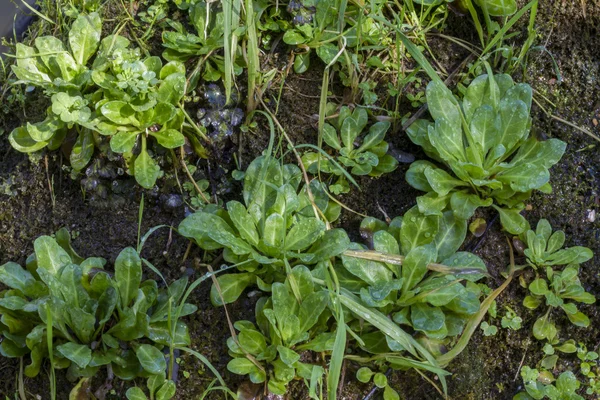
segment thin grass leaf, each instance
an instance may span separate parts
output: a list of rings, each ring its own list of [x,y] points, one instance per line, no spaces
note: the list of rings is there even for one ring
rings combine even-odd
[[[329,372],[327,379],[327,384],[328,400],[337,400],[337,393],[340,382],[342,365],[343,364],[346,344],[346,333],[344,317],[342,305],[338,301],[337,312],[337,322],[336,337],[330,361]]]

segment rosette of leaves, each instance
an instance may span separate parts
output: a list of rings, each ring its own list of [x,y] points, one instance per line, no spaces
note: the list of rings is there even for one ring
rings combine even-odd
[[[326,230],[326,224],[314,213],[322,214],[330,221],[336,220],[340,212],[340,206],[330,201],[320,182],[312,181],[310,187],[316,208],[311,203],[305,186],[300,190],[302,174],[297,166],[290,164],[282,165],[280,161],[270,156],[262,156],[252,161],[244,175],[243,190],[244,205],[237,201],[227,202],[227,209],[209,206],[187,217],[179,226],[179,233],[194,240],[202,249],[211,251],[223,249],[223,260],[236,266],[242,273],[221,275],[217,279],[221,289],[223,301],[214,285],[211,291],[211,301],[216,305],[235,301],[248,285],[255,283],[261,287],[284,279],[287,271],[296,264],[313,265],[338,255],[347,249],[350,242],[345,231],[341,229]]]
[[[368,115],[365,109],[357,108],[352,111],[345,106],[340,108],[339,115],[335,118],[330,118],[329,123],[325,123],[323,129],[323,139],[327,145],[334,149],[338,154],[335,159],[340,163],[334,163],[331,159],[316,152],[308,152],[303,155],[303,161],[309,172],[315,174],[319,171],[339,176],[338,180],[329,188],[336,194],[349,192],[350,188],[341,166],[348,168],[352,175],[366,175],[377,177],[395,170],[398,165],[398,161],[388,153],[389,145],[384,139],[386,134],[390,127],[390,122],[377,122],[369,127],[368,133],[362,134],[368,124]],[[330,106],[330,115],[335,111]]]
[[[487,275],[486,266],[480,258],[468,252],[456,252],[462,243],[453,214],[447,211],[439,221],[435,216],[421,215],[415,206],[403,216],[395,218],[389,226],[383,222],[372,218],[363,221],[363,230],[368,227],[372,234],[370,248],[353,242],[350,249],[341,256],[341,262],[335,266],[341,286],[359,298],[365,306],[377,309],[386,315],[392,315],[394,322],[420,333],[424,341],[435,343],[460,334],[468,319],[479,311],[481,290],[475,282]],[[365,334],[360,336],[364,343],[363,349],[374,354],[403,350],[401,346],[379,331],[360,328]]]
[[[594,296],[583,288],[578,276],[580,266],[571,264],[559,272],[555,271],[550,267],[546,267],[546,279],[539,276],[528,285],[530,294],[523,300],[523,305],[528,308],[534,310],[545,303],[547,311],[536,320],[533,329],[534,336],[539,340],[547,339],[552,344],[556,339],[557,329],[552,321],[551,314],[554,309],[562,309],[570,321],[575,325],[581,327],[588,327],[590,323],[589,317],[577,309],[577,305],[573,302],[578,302],[586,304],[593,304],[596,300]]]
[[[186,83],[185,66],[179,62],[170,62],[163,66],[159,57],[149,57],[143,60],[126,61],[121,63],[111,63],[106,70],[93,70],[92,79],[101,89],[95,95],[98,99],[95,106],[99,113],[96,129],[102,134],[111,136],[110,144],[112,152],[128,154],[130,163],[130,168],[138,183],[145,188],[152,188],[160,174],[160,168],[148,151],[147,138],[152,136],[162,148],[171,149],[182,146],[186,141],[181,129],[184,119],[183,111],[179,107],[179,102],[183,98]],[[134,154],[134,147],[141,140],[141,146],[138,154]],[[125,42],[118,41],[118,46],[126,46]]]
[[[562,249],[565,242],[565,235],[564,231],[560,230],[553,232],[550,223],[545,219],[541,219],[538,223],[535,231],[530,229],[523,233],[519,237],[527,247],[524,251],[528,264],[535,269],[543,267],[548,267],[573,264],[580,264],[589,260],[593,257],[593,253],[589,248],[578,246]]]
[[[408,128],[408,135],[414,143],[420,145],[436,163],[422,160],[412,164],[406,175],[409,185],[428,193],[418,198],[419,209],[426,215],[439,215],[446,210],[452,210],[456,218],[469,219],[478,207],[493,207],[499,212],[502,225],[509,233],[518,234],[527,229],[527,221],[519,214],[533,190],[551,192],[549,168],[558,162],[564,153],[566,144],[558,139],[541,141],[530,135],[532,91],[528,84],[515,84],[510,76],[485,74],[474,79],[467,89],[462,100],[457,99],[439,79],[432,81],[427,88],[427,100],[429,111],[435,121],[418,120]]]
[[[232,360],[228,363],[227,370],[240,375],[247,375],[252,382],[259,384],[265,382],[270,393],[280,395],[286,394],[288,383],[295,379],[304,379],[310,390],[310,398],[319,400],[316,391],[324,373],[323,367],[300,361],[303,353],[308,351],[329,352],[333,350],[335,334],[328,330],[327,322],[332,315],[328,308],[329,294],[326,290],[313,283],[311,271],[305,266],[295,266],[284,282],[272,283],[270,297],[261,297],[256,306],[256,325],[249,321],[237,321],[234,325],[239,332],[235,338],[230,337],[227,342]]]
[[[171,286],[159,289],[156,280],[142,280],[142,260],[134,248],[126,248],[117,257],[113,272],[105,269],[106,260],[94,257],[83,259],[71,247],[69,233],[63,228],[54,237],[42,236],[34,241],[34,253],[27,259],[26,268],[12,262],[0,266],[0,282],[9,288],[0,293],[1,334],[0,353],[6,357],[28,357],[30,361],[23,371],[27,377],[37,376],[46,358],[51,360],[52,368],[67,369],[67,377],[72,380],[94,376],[102,368],[109,368],[118,378],[130,380],[140,376],[162,378],[161,386],[175,387],[173,381],[164,381],[167,365],[163,349],[183,347],[191,344],[187,325],[176,318],[195,312],[197,306],[181,303],[188,281],[186,277],[174,282]]]
[[[46,120],[35,123],[29,123],[13,130],[9,136],[10,143],[16,150],[28,153],[37,151],[47,147],[52,150],[59,148],[70,129],[76,127],[78,136],[70,157],[72,166],[79,170],[84,168],[93,153],[94,145],[91,131],[94,127],[92,107],[93,103],[88,94],[93,84],[88,63],[97,50],[100,42],[102,24],[100,16],[96,13],[81,15],[75,20],[69,33],[67,46],[57,38],[50,36],[37,37],[33,48],[20,43],[16,45],[16,63],[11,67],[18,79],[15,84],[24,84],[41,88],[52,99],[52,106],[46,111]]]
[[[203,70],[201,76],[198,69],[191,77],[189,90],[195,89],[200,77],[206,81],[217,81],[223,79],[226,73],[223,56],[217,53],[224,48],[224,28],[225,18],[223,10],[218,3],[207,1],[187,2],[189,21],[196,30],[196,34],[192,33],[178,21],[168,21],[174,31],[164,31],[162,35],[163,45],[166,49],[161,55],[168,61],[179,61],[184,62],[193,57],[206,57],[202,64]],[[238,76],[242,71],[242,67],[235,57],[232,71]]]

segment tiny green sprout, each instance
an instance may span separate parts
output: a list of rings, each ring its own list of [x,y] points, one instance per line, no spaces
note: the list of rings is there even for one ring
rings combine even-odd
[[[447,210],[451,210],[457,218],[466,220],[472,217],[478,207],[494,207],[499,213],[502,225],[509,233],[518,234],[527,229],[527,222],[520,213],[535,189],[546,193],[551,192],[549,168],[560,160],[566,148],[566,143],[556,139],[541,141],[530,135],[531,121],[532,88],[525,83],[515,84],[509,75],[494,75],[483,74],[474,79],[466,90],[462,99],[458,99],[441,81],[432,80],[427,87],[427,102],[429,111],[434,121],[417,120],[408,128],[407,133],[412,141],[423,148],[426,154],[436,162],[421,160],[412,163],[406,174],[406,179],[411,186],[427,193],[417,199],[419,210],[426,215],[440,215]]]
[[[370,368],[366,367],[362,367],[357,371],[356,376],[358,381],[364,383],[368,383],[372,379],[375,386],[380,389],[384,389],[383,394],[383,400],[399,400],[399,395],[389,384],[388,379],[386,375],[380,372],[373,372]]]
[[[491,325],[487,322],[485,321],[481,323],[480,327],[482,330],[484,335],[487,336],[494,336],[498,333],[498,329],[495,325]]]
[[[501,324],[503,328],[508,328],[516,331],[517,330],[521,329],[522,318],[517,315],[516,312],[509,307],[505,307],[506,311],[505,315],[502,317]]]
[[[562,249],[565,242],[565,233],[561,230],[553,232],[550,223],[545,219],[541,219],[538,223],[535,231],[528,230],[520,235],[520,238],[527,247],[524,252],[527,259],[527,263],[535,269],[543,267],[579,264],[583,263],[589,260],[593,257],[593,253],[589,248],[578,246]]]

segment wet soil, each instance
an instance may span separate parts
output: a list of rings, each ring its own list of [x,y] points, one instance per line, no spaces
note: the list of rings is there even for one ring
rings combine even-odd
[[[27,96],[25,106],[0,115],[0,126],[5,133],[0,139],[0,264],[9,261],[24,262],[36,237],[54,232],[64,226],[75,232],[74,246],[82,256],[102,256],[112,263],[122,248],[136,245],[138,230],[138,211],[143,192],[136,189],[110,207],[83,196],[78,180],[71,180],[59,153],[28,156],[13,151],[5,135],[22,121],[39,119],[35,112],[44,109],[44,103],[35,92]],[[540,2],[536,26],[538,41],[548,52],[531,51],[525,72],[515,78],[530,83],[536,90],[542,106],[549,112],[600,135],[600,48],[599,44],[600,6],[593,1],[556,0]],[[600,220],[593,217],[600,207],[600,151],[596,142],[576,129],[550,118],[538,105],[534,105],[533,133],[542,137],[555,137],[568,142],[566,155],[551,171],[552,195],[537,194],[530,200],[526,216],[533,226],[541,218],[547,218],[555,229],[565,230],[568,246],[580,245],[589,247],[599,256],[583,265],[582,279],[586,290],[600,297]],[[527,292],[515,280],[498,299],[499,315],[507,305],[525,320],[519,332],[500,328],[496,336],[484,337],[479,329],[465,350],[448,368],[453,374],[448,381],[451,399],[511,399],[522,387],[518,371],[521,365],[535,365],[541,357],[541,343],[532,338],[531,329],[538,314],[519,305]],[[315,143],[314,115],[318,114],[322,67],[316,60],[307,74],[287,76],[278,107],[277,118],[296,143]],[[206,356],[223,375],[230,387],[236,388],[242,381],[225,370],[228,359],[225,341],[229,334],[224,309],[211,307],[209,300],[209,282],[204,282],[189,299],[199,306],[199,312],[187,319],[192,337],[192,348]],[[342,201],[357,212],[378,217],[401,215],[415,204],[417,193],[404,182],[404,173],[409,166],[401,164],[397,171],[379,179],[360,179],[361,190],[342,197]],[[197,277],[206,271],[198,266],[204,255],[195,248],[183,262],[188,242],[165,228],[152,236],[143,253],[171,281],[190,271]],[[490,287],[497,287],[504,281],[501,275],[510,261],[506,237],[496,222],[475,252],[486,262],[491,274]],[[182,355],[176,399],[196,399],[214,378],[195,358]],[[596,350],[600,343],[600,311],[593,305],[581,308],[593,320],[589,329],[575,328],[558,312],[555,316],[561,339],[572,338]],[[173,209],[166,207],[159,194],[146,190],[142,232],[159,224],[177,226],[184,216],[184,208]],[[407,400],[439,399],[437,392],[415,372],[396,372],[390,376],[391,385]],[[269,130],[262,124],[241,139],[243,168],[267,146]],[[0,396],[14,397],[19,365],[18,360],[2,359],[0,363]],[[431,47],[450,72],[466,57],[464,50],[432,38]],[[352,379],[356,367],[348,363],[342,399],[361,399],[371,388]],[[475,43],[476,38],[466,19],[450,15],[446,32]],[[43,371],[36,379],[25,379],[25,388],[32,398],[49,399],[48,377]],[[255,299],[244,295],[239,301],[227,308],[233,320],[249,318]],[[399,130],[389,139],[395,147],[413,154],[419,159],[425,157]],[[339,223],[356,238],[361,217],[345,211]],[[58,372],[59,399],[66,399],[72,385]],[[557,371],[577,368],[576,356],[562,356]],[[278,96],[278,87],[266,92],[267,105],[274,111]],[[288,398],[296,399],[308,398],[299,383]],[[123,382],[115,382],[115,392],[106,398],[123,398]],[[334,94],[343,99],[344,88],[333,86]],[[489,221],[494,217],[492,212],[482,210],[481,215]],[[285,65],[287,53],[282,51],[277,63]],[[103,383],[103,377],[97,377],[93,384],[96,388]],[[401,114],[415,110],[404,103]],[[516,28],[526,34],[525,21]],[[225,198],[237,197],[234,189]],[[489,322],[500,325],[499,318]],[[213,170],[219,162],[212,160]],[[466,246],[474,239],[469,237]]]

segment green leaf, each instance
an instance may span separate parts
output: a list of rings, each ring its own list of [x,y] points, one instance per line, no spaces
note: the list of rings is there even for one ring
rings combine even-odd
[[[327,123],[325,123],[323,127],[323,133],[322,131],[323,140],[331,147],[337,150],[341,150],[341,146],[339,138],[337,132],[333,126]]]
[[[185,93],[186,78],[184,73],[173,73],[164,78],[159,87],[157,94],[157,98],[159,102],[177,105],[183,97]]]
[[[110,146],[112,151],[118,153],[122,153],[131,152],[135,144],[140,133],[136,131],[123,131],[118,133],[111,137],[110,142]]]
[[[217,289],[213,283],[210,294],[211,301],[213,305],[218,306],[231,303],[237,300],[245,288],[255,281],[255,275],[250,273],[240,273],[238,274],[228,274],[217,277],[217,278],[223,299],[222,301]]]
[[[534,324],[533,329],[533,333],[537,340],[543,340],[548,339],[546,340],[552,341],[556,337],[557,331],[555,326],[549,319],[547,314],[539,318],[538,318]]]
[[[580,264],[585,262],[589,260],[593,257],[593,252],[588,248],[580,246],[575,246],[570,248],[558,251],[548,256],[546,262],[547,265],[564,265],[573,263],[574,264]]]
[[[183,236],[195,239],[198,243],[202,243],[205,234],[213,240],[223,246],[229,248],[237,255],[243,255],[251,253],[253,250],[250,245],[238,237],[230,226],[220,217],[214,214],[203,212],[197,212],[186,218],[179,226],[179,231]]]
[[[402,266],[403,290],[402,288],[403,295],[419,283],[427,273],[427,265],[436,261],[437,257],[437,251],[434,245],[422,245],[424,246],[417,247],[411,250],[406,256]]]
[[[403,218],[403,222],[401,227],[400,242],[403,254],[407,254],[413,249],[426,244],[430,243],[434,240],[439,228],[439,217],[434,215],[426,216],[420,213],[416,206],[407,211]]]
[[[438,168],[429,168],[424,170],[424,174],[431,188],[437,193],[442,196],[446,195],[457,187],[464,186],[468,185],[466,183],[453,177],[446,172]]]
[[[453,193],[450,201],[451,207],[456,217],[463,220],[467,220],[473,216],[477,208],[482,207],[488,207],[492,205],[493,201],[491,198],[484,200],[475,194],[470,194],[462,191]]]
[[[67,342],[67,343],[57,346],[56,349],[61,355],[70,360],[76,364],[81,368],[86,368],[90,361],[91,361],[92,355],[91,349],[87,345],[79,344],[72,342]]]
[[[130,400],[147,400],[147,398],[143,391],[138,387],[132,387],[127,390],[126,395],[127,399]]]
[[[263,334],[255,330],[247,329],[242,329],[238,335],[239,344],[244,351],[256,356],[263,352],[267,348],[266,340]]]
[[[235,374],[241,375],[245,375],[250,373],[258,369],[258,368],[253,362],[246,358],[233,358],[227,365],[227,369],[231,372]]]
[[[467,226],[467,221],[456,217],[452,211],[446,211],[439,220],[439,229],[433,242],[437,249],[437,259],[444,259],[454,254],[460,247],[466,238]]]
[[[495,205],[491,205],[499,212],[501,223],[504,229],[510,233],[517,235],[523,232],[528,228],[528,224],[524,217],[521,215],[519,210],[515,209],[511,209],[501,208]]]
[[[142,272],[142,267],[141,260],[135,249],[128,247],[121,251],[115,262],[115,276],[116,286],[120,296],[122,307],[127,307],[137,295],[137,292],[141,282]]]
[[[70,155],[70,163],[72,167],[76,170],[82,170],[86,167],[94,153],[94,143],[93,134],[91,130],[87,129],[83,129],[79,134],[78,138],[75,143],[73,147],[72,151]]]
[[[264,224],[264,228],[262,238],[265,243],[270,246],[278,248],[282,246],[285,238],[285,221],[282,215],[277,213],[273,213],[267,217]]]
[[[227,203],[229,215],[233,223],[240,234],[241,237],[253,246],[258,246],[258,234],[254,222],[243,205],[236,201],[231,201]]]
[[[538,189],[548,182],[550,177],[547,169],[542,166],[531,164],[523,164],[496,174],[496,179],[505,184],[509,185],[514,190],[518,192],[526,192],[530,190]]]
[[[156,396],[156,400],[169,400],[174,397],[174,396],[176,392],[176,385],[174,381],[170,380],[169,380],[163,384],[161,388],[157,391]]]
[[[72,261],[68,253],[52,238],[48,236],[41,236],[34,241],[34,249],[38,267],[46,270],[52,275],[56,276],[61,268],[71,263]]]
[[[393,277],[392,273],[384,264],[374,261],[362,259],[343,255],[341,256],[344,268],[354,275],[370,285],[375,285],[381,282],[386,282],[392,279]]]
[[[371,379],[371,377],[375,374],[367,367],[362,367],[356,372],[356,377],[358,381],[364,383],[368,383]]]
[[[361,145],[357,151],[359,153],[370,149],[375,146],[379,144],[384,140],[386,133],[390,127],[390,122],[377,122],[370,127],[369,132],[365,137]]]
[[[448,266],[451,270],[456,268],[456,272],[452,272],[456,276],[462,278],[468,281],[475,282],[487,275],[487,267],[481,258],[469,252],[457,252],[446,258],[440,258],[438,252],[438,259],[442,259],[441,264]],[[482,272],[478,272],[479,269]]]
[[[291,45],[296,45],[304,43],[306,40],[303,35],[292,29],[287,29],[283,37],[283,40],[286,44]]]
[[[277,345],[277,350],[280,356],[281,361],[282,361],[287,365],[291,367],[293,367],[296,362],[300,360],[300,355],[294,351],[284,346],[279,345],[278,347]]]
[[[141,365],[144,370],[151,374],[160,374],[165,372],[166,368],[166,361],[163,353],[159,350],[155,346],[147,344],[141,344],[136,350],[136,355]]]
[[[507,99],[506,97],[500,102],[499,109],[499,114],[501,123],[499,135],[499,143],[503,145],[509,152],[521,140],[525,139],[529,132],[530,119],[529,114],[529,110],[527,106],[523,101]]]
[[[300,219],[296,224],[294,224],[287,234],[285,240],[285,245],[284,249],[287,251],[297,251],[305,249],[311,245],[322,235],[325,230],[325,224],[321,221],[314,218]]]
[[[95,12],[88,15],[80,14],[79,16],[74,22],[69,32],[69,42],[73,56],[79,65],[85,65],[98,48],[100,41],[102,30],[102,21],[100,15]]]
[[[134,165],[135,177],[137,182],[143,187],[147,189],[151,189],[155,184],[158,177],[160,173],[160,168],[157,163],[153,160],[145,149],[143,149],[135,160]]]
[[[340,129],[340,133],[342,141],[345,147],[350,150],[354,149],[354,142],[360,133],[357,122],[353,118],[349,117],[344,120]]]
[[[44,121],[34,124],[27,123],[27,130],[31,138],[36,142],[47,142],[51,140],[58,130],[63,128],[64,124],[58,119],[52,116],[48,116]]]
[[[529,286],[529,289],[531,293],[537,296],[542,296],[549,292],[547,284],[547,282],[543,279],[537,278],[539,279],[535,279]]]
[[[182,133],[174,129],[167,129],[163,128],[157,132],[150,132],[150,135],[157,139],[157,142],[163,147],[168,149],[172,149],[180,147],[185,144],[185,138]]]
[[[491,16],[495,16],[499,17],[504,16],[508,16],[514,14],[517,10],[517,4],[516,0],[475,0],[476,4],[483,8],[484,7]]]
[[[13,148],[20,152],[27,153],[31,153],[40,150],[45,147],[49,143],[45,142],[38,142],[33,139],[28,132],[27,127],[22,126],[15,129],[10,133],[8,138],[10,143]]]
[[[124,101],[109,101],[101,106],[100,111],[104,117],[118,125],[135,125],[137,122],[135,118],[135,114],[133,109]]]
[[[567,313],[567,316],[571,322],[572,323],[577,326],[582,327],[588,327],[590,324],[590,319],[586,315],[579,311],[577,311],[577,312],[573,314]]]
[[[312,262],[315,263],[326,260],[339,255],[349,248],[350,244],[350,241],[346,232],[342,229],[331,229],[326,231],[308,251],[310,253],[314,255]]]

